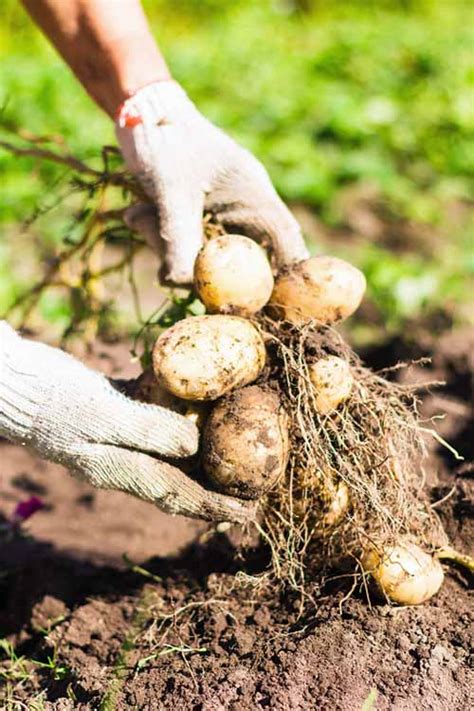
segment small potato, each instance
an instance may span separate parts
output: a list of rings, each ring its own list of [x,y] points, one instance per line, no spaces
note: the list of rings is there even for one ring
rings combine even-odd
[[[183,407],[184,403],[159,384],[154,373],[153,368],[147,367],[133,383],[133,388],[129,395],[134,399],[145,403],[158,405],[183,414]]]
[[[204,430],[202,462],[204,470],[218,489],[227,494],[250,499],[257,498],[274,486],[283,474],[287,465],[289,450],[288,419],[277,394],[257,386],[250,386],[237,391],[226,397],[215,406],[208,419]]]
[[[322,515],[322,522],[325,527],[332,528],[338,525],[343,520],[349,509],[350,501],[349,490],[345,482],[341,481],[331,489],[329,503],[328,503],[326,512]]]
[[[270,299],[274,283],[272,272],[264,250],[254,241],[242,235],[222,235],[207,242],[200,251],[195,262],[194,271],[194,285],[200,298],[210,313],[233,314],[248,317],[259,311]]]
[[[352,389],[354,379],[347,361],[335,356],[328,356],[308,365],[309,375],[315,390],[315,402],[317,411],[321,414],[327,414],[334,410],[345,400],[349,397]]]
[[[297,470],[297,479],[301,487],[314,491],[316,495],[315,499],[318,503],[313,512],[317,520],[318,525],[326,529],[334,528],[342,522],[349,510],[351,501],[348,487],[345,482],[341,480],[337,481],[333,473],[324,475],[323,471],[315,468]],[[298,500],[293,501],[293,508],[297,507]]]
[[[210,405],[208,402],[194,402],[181,399],[173,395],[159,384],[151,367],[143,371],[139,377],[134,381],[133,385],[128,394],[132,399],[151,404],[158,405],[182,415],[191,421],[201,430],[204,425]]]
[[[327,256],[316,256],[283,268],[276,278],[273,292],[270,302],[273,314],[296,325],[302,325],[314,319],[323,324],[331,324],[348,318],[360,305],[366,286],[365,277],[357,268],[338,258]]]
[[[361,561],[364,571],[370,575],[378,595],[382,598],[401,605],[413,605],[420,604],[426,601],[439,591],[444,578],[444,574],[440,562],[411,542],[403,542],[397,545],[389,547],[382,551],[372,548],[363,555]]]
[[[178,322],[160,336],[156,342],[153,351],[153,369],[159,384],[177,397],[187,400],[214,400],[236,388],[249,384],[256,379],[264,367],[266,353],[263,341],[257,330],[249,321],[233,316],[216,315],[192,317]]]

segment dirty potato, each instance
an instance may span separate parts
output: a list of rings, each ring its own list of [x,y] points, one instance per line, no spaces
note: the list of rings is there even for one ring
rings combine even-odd
[[[153,351],[153,369],[159,384],[177,397],[187,400],[214,400],[236,388],[252,383],[258,376],[264,367],[266,354],[263,341],[258,331],[250,322],[238,317],[221,315],[209,315],[189,318],[178,322],[160,336],[156,342]]]
[[[271,313],[277,317],[297,325],[303,325],[312,320],[316,320],[323,324],[331,324],[348,318],[360,305],[366,286],[365,277],[357,268],[338,258],[327,256],[316,256],[283,268],[277,276],[271,299]]]
[[[349,364],[342,358],[335,356],[328,356],[308,365],[309,376],[314,389],[315,403],[316,410],[321,414],[327,414],[333,411],[344,401],[350,396],[354,380]]]
[[[417,545],[411,542],[402,541],[398,544],[380,550],[373,547],[362,556],[361,564],[365,572],[370,576],[373,586],[379,597],[400,605],[416,605],[425,602],[438,592],[443,582],[444,576],[442,566],[438,560],[424,551]]]
[[[274,486],[285,471],[289,450],[288,419],[276,393],[258,386],[250,386],[235,392],[221,400],[210,414],[204,430],[202,463],[205,471],[217,488],[227,494],[245,498],[257,498]]]

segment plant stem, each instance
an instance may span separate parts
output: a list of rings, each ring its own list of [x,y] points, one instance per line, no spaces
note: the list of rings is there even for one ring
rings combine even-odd
[[[436,557],[440,560],[454,563],[467,569],[472,574],[474,574],[474,558],[466,554],[460,553],[450,546],[447,546],[440,549],[436,552]]]

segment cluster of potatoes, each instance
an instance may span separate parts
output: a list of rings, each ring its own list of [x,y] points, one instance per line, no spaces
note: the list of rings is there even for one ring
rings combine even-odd
[[[153,353],[154,374],[159,385],[179,399],[194,402],[216,402],[203,429],[202,467],[215,486],[225,493],[246,498],[258,498],[276,484],[285,471],[289,450],[288,418],[275,392],[264,386],[254,384],[263,371],[266,361],[266,348],[261,334],[249,319],[265,307],[278,319],[298,326],[315,319],[323,325],[347,318],[359,306],[365,289],[365,279],[361,272],[346,262],[332,257],[313,257],[286,267],[274,278],[267,256],[256,242],[240,235],[223,235],[210,240],[200,251],[195,263],[194,286],[209,315],[195,317],[176,323],[157,340]],[[314,387],[315,405],[320,414],[329,413],[350,395],[353,380],[348,362],[330,355],[308,366],[309,376]]]
[[[316,256],[284,267],[275,278],[264,250],[254,241],[239,235],[222,235],[207,242],[200,252],[195,263],[194,286],[208,314],[189,318],[175,324],[158,338],[153,351],[153,366],[155,385],[182,404],[179,410],[195,418],[202,431],[201,466],[213,485],[224,493],[248,499],[259,498],[274,486],[285,473],[289,454],[289,419],[276,392],[265,385],[255,384],[266,365],[266,348],[261,334],[249,319],[263,309],[276,319],[298,326],[314,320],[319,324],[332,324],[346,319],[357,309],[363,297],[366,285],[364,274],[345,261],[330,256]],[[436,585],[424,584],[422,596],[413,595],[413,569],[427,569],[427,561],[438,562],[411,544],[378,553],[372,551],[362,557],[362,564],[381,593],[398,603],[415,604],[434,594],[442,582],[442,567],[436,569]],[[339,357],[328,356],[307,365],[314,392],[315,409],[322,415],[330,414],[351,396],[353,378],[349,364]],[[335,492],[331,523],[337,523],[347,510],[349,503],[347,487],[342,483]],[[410,589],[410,596],[398,595],[399,589]]]

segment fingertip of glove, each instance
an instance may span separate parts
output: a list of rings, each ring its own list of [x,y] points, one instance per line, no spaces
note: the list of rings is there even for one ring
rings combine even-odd
[[[165,248],[165,275],[166,281],[179,286],[189,286],[193,284],[194,278],[194,265],[200,245],[192,246],[188,245],[185,252],[176,251],[176,245],[165,240],[164,244]]]
[[[170,456],[179,458],[191,456],[197,452],[199,445],[199,430],[193,422],[176,413],[167,412],[167,416],[166,425],[160,427],[157,433],[157,444],[159,444],[161,453]]]
[[[216,520],[225,523],[229,522],[242,524],[249,523],[255,520],[258,504],[255,502],[242,501],[236,498],[225,496],[219,494],[215,494],[208,500],[209,514],[209,519]]]
[[[160,234],[163,241],[166,280],[181,286],[188,286],[193,284],[194,276],[194,266],[197,255],[201,248],[203,239],[201,221],[202,215],[200,211],[195,225],[191,220],[182,224],[171,224],[161,230]]]
[[[186,428],[180,436],[177,442],[177,448],[178,450],[175,456],[182,457],[192,456],[197,452],[199,445],[199,432],[196,426],[191,422],[186,422]]]
[[[194,277],[193,273],[194,269],[188,266],[174,266],[174,265],[170,268],[169,266],[165,274],[164,280],[172,284],[182,286],[188,286],[192,285]]]
[[[300,228],[296,220],[293,228],[278,233],[273,243],[275,249],[278,265],[282,266],[307,259],[310,255]]]

